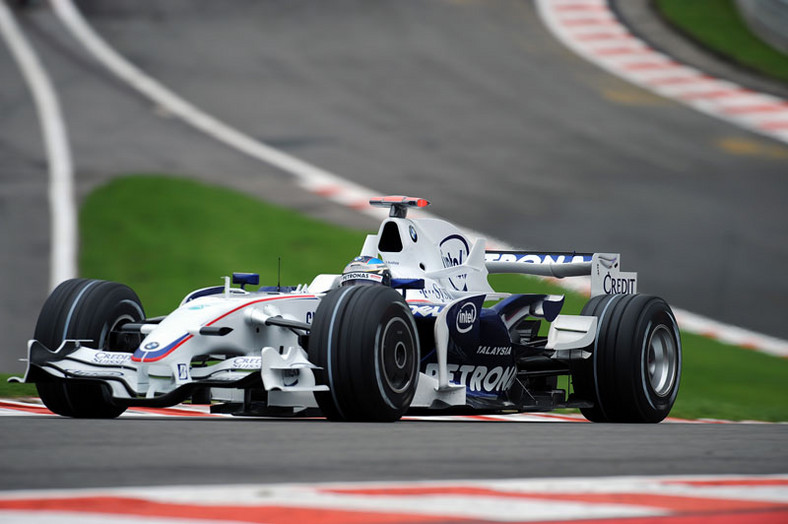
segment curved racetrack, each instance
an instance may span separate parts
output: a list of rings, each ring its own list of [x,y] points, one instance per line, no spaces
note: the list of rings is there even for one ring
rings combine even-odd
[[[191,102],[260,140],[382,193],[413,193],[432,199],[434,213],[519,246],[552,250],[621,251],[626,268],[640,271],[640,289],[662,295],[676,306],[779,336],[788,336],[788,324],[782,323],[788,280],[781,277],[788,250],[784,201],[788,187],[786,151],[765,140],[632,87],[587,64],[554,41],[540,23],[531,3],[511,0],[336,1],[304,0],[281,2],[186,0],[150,3],[116,0],[79,2],[90,22],[125,56]],[[655,426],[568,424],[404,422],[396,425],[335,424],[309,421],[191,420],[146,420],[90,421],[4,417],[1,488],[64,487],[183,483],[707,473],[765,473],[786,471],[785,426],[664,424]],[[84,54],[45,9],[23,15],[24,26],[49,68],[65,107],[81,194],[114,174],[147,171],[178,173],[219,182],[338,221],[374,228],[370,221],[302,194],[285,174],[237,154],[169,117],[113,79]],[[42,153],[29,97],[5,51],[0,49],[0,70],[5,71],[0,99],[5,114],[1,134],[3,229],[2,317],[9,330],[4,353],[20,354],[46,292],[47,208]],[[730,141],[753,144],[764,154],[731,154]]]
[[[781,321],[788,280],[780,277],[788,251],[784,198],[788,191],[788,158],[730,154],[723,144],[760,138],[624,84],[571,54],[548,35],[528,1],[321,2],[245,2],[228,5],[187,0],[141,10],[137,2],[93,2],[84,10],[98,29],[120,51],[151,74],[200,107],[260,139],[335,173],[387,194],[418,193],[432,198],[435,213],[513,244],[534,249],[622,252],[625,265],[641,272],[641,289],[660,295],[678,307],[776,335],[788,336],[788,325]]]

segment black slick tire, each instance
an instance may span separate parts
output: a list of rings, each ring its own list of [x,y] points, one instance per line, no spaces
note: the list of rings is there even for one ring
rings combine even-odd
[[[143,321],[145,317],[144,311],[137,295],[128,287],[119,283],[88,279],[73,279],[62,282],[48,297],[38,317],[34,338],[54,352],[66,339],[81,339],[86,347],[108,351],[133,352],[139,343],[139,335],[119,333],[118,329],[125,323]],[[108,386],[102,383],[69,379],[36,383],[39,396],[48,409],[59,415],[78,418],[116,418],[127,408],[113,404]]]
[[[677,398],[680,380],[682,356],[679,329],[671,309],[663,299],[648,295],[606,295],[592,298],[583,309],[582,315],[596,316],[598,320],[597,334],[591,358],[574,366],[572,373],[576,396],[594,402],[594,407],[580,409],[587,419],[594,422],[657,423],[667,417]]]
[[[340,288],[330,293],[324,298],[316,312],[310,335],[309,352],[310,361],[322,368],[315,370],[317,384],[329,385],[330,391],[316,393],[316,400],[324,415],[330,420],[384,422],[399,420],[409,407],[415,393],[418,379],[420,353],[418,333],[411,311],[400,293],[388,287],[371,285]]]

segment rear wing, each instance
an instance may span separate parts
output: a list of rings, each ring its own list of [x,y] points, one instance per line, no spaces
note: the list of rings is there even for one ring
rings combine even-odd
[[[566,277],[591,276],[591,296],[610,294],[637,294],[637,272],[620,272],[620,254],[602,253],[547,253],[520,251],[485,251],[485,264],[487,271],[491,274],[510,273],[562,278]]]

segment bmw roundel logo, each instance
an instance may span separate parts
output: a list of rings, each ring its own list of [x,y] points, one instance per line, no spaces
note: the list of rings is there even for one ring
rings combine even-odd
[[[410,237],[414,243],[417,242],[418,238],[418,236],[414,226],[411,225],[409,228]]]
[[[154,350],[158,348],[159,347],[159,343],[157,342],[151,342],[147,344],[144,347],[145,350]]]

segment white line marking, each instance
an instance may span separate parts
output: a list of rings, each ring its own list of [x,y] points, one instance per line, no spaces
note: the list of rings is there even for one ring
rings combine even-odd
[[[544,24],[562,43],[582,57],[611,73],[662,96],[666,96],[706,114],[788,144],[788,134],[779,126],[771,128],[719,110],[718,103],[708,104],[709,100],[703,97],[686,97],[668,88],[661,88],[650,81],[657,70],[649,68],[648,63],[675,60],[653,49],[630,32],[627,26],[620,22],[605,0],[574,0],[567,2],[552,0],[537,0],[537,10]],[[734,98],[736,89],[743,92],[737,96],[746,96],[759,99],[764,103],[768,100],[787,102],[771,95],[753,92],[729,81],[713,78],[692,67],[676,63],[676,67],[667,70],[673,73],[687,74],[707,83],[711,81],[721,82],[720,87],[727,86],[732,92],[707,93],[714,101]],[[615,55],[604,54],[600,45],[625,48],[637,46],[644,68],[630,68]],[[605,22],[600,25],[600,18]],[[580,23],[585,19],[587,24]]]
[[[373,522],[415,521],[417,516],[449,521],[471,519],[494,522],[558,521],[597,519],[608,523],[623,518],[661,516],[692,520],[711,514],[722,517],[761,515],[780,520],[788,506],[788,475],[706,475],[701,476],[640,476],[421,481],[247,484],[236,485],[166,486],[90,489],[25,490],[0,492],[0,504],[10,509],[0,511],[2,518],[44,518],[60,514],[70,519],[83,512],[96,518],[114,516],[147,522],[149,518],[172,518],[172,505],[177,505],[182,522],[203,521],[210,513],[232,522],[255,520],[281,522],[284,511],[299,515],[303,521],[316,519],[331,524],[344,521],[348,514],[329,514],[328,509],[340,512],[369,512]],[[28,505],[32,501],[41,504],[41,509]],[[106,498],[114,499],[114,504],[101,503]]]
[[[292,174],[303,188],[346,206],[359,209],[363,213],[379,218],[386,215],[385,210],[370,207],[367,203],[377,192],[341,178],[334,174],[271,147],[233,128],[189,103],[133,65],[115,51],[89,26],[70,0],[50,0],[57,15],[83,45],[101,62],[121,79],[175,116],[220,141],[254,158]]]
[[[49,186],[48,197],[50,205],[51,242],[50,259],[50,285],[52,289],[62,281],[77,276],[77,225],[73,183],[73,166],[68,142],[68,138],[57,96],[50,80],[33,49],[21,31],[5,2],[0,1],[0,30],[32,93],[43,135],[49,168]]]
[[[226,144],[263,162],[277,167],[295,176],[304,189],[377,218],[385,217],[386,210],[370,207],[367,202],[371,196],[377,196],[378,192],[348,181],[334,174],[279,151],[258,141],[205,113],[147,75],[116,52],[91,28],[70,0],[50,0],[59,18],[80,42],[101,62],[116,75],[169,112]],[[761,342],[773,353],[776,339],[748,332],[747,342],[759,350]],[[693,69],[681,66],[670,69],[674,75],[703,75]],[[588,283],[581,280],[576,284],[569,280],[556,282],[569,289],[588,288]],[[622,46],[636,46],[648,49],[647,45],[630,37],[623,40]],[[488,247],[510,249],[506,244],[488,236]],[[788,356],[788,341],[777,341],[779,356]],[[683,318],[688,314],[695,319],[703,318],[680,310],[674,310],[677,316]],[[608,10],[598,1],[590,6],[593,10]],[[465,233],[472,237],[486,236],[464,228]],[[548,9],[543,4],[550,2],[539,1],[540,13]],[[655,54],[659,60],[670,59],[661,54]],[[721,323],[709,321],[715,330]],[[712,332],[705,328],[700,333],[708,335]],[[433,216],[421,211],[423,217]],[[589,48],[596,44],[590,43]]]

